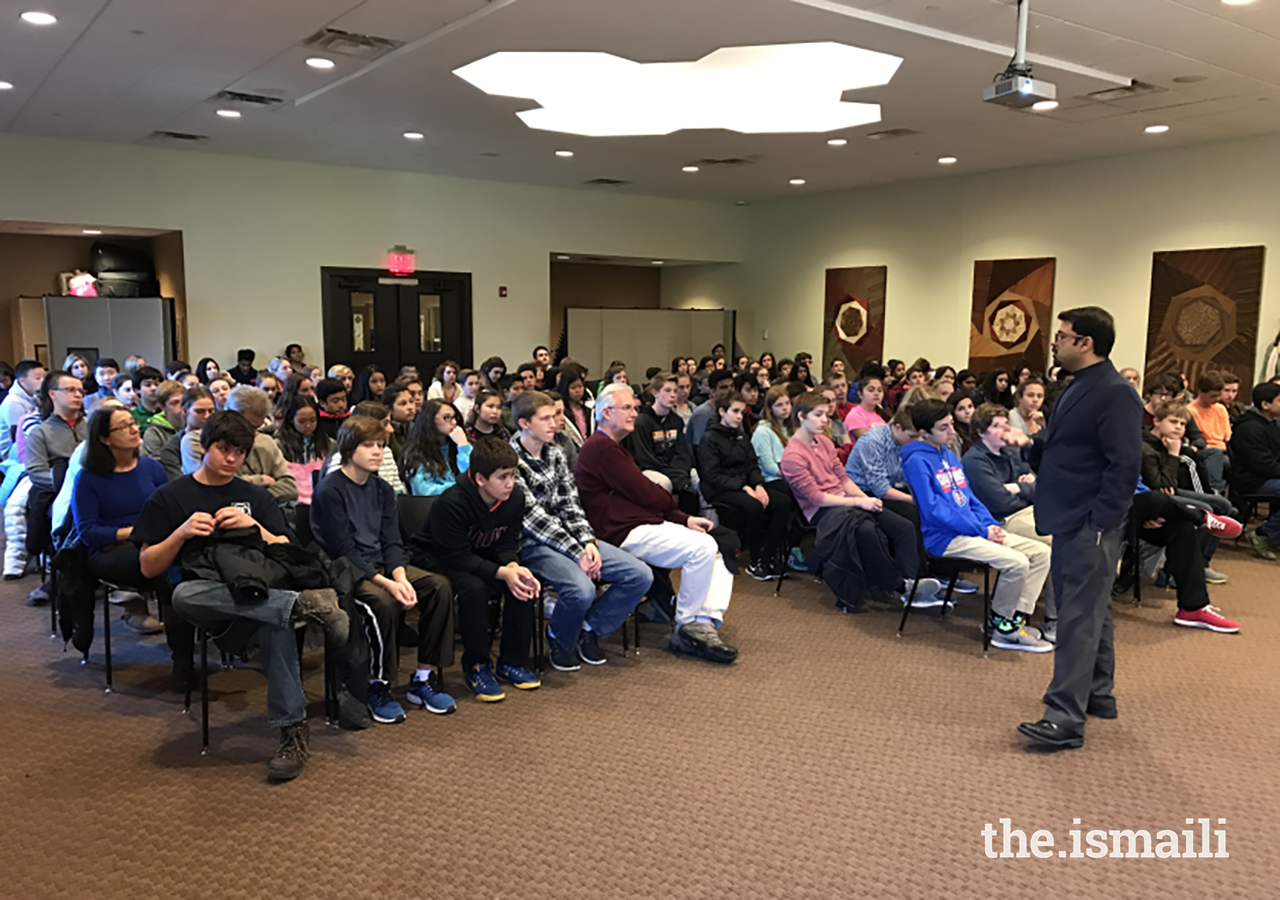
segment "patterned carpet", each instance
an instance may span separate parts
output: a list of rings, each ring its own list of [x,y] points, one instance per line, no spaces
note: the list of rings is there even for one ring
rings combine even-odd
[[[349,734],[322,725],[320,653],[309,649],[304,676],[312,707],[312,761],[298,782],[266,785],[264,764],[276,745],[264,718],[264,681],[252,670],[217,671],[212,679],[212,754],[199,756],[199,718],[181,715],[181,698],[165,689],[168,664],[162,638],[138,638],[116,622],[116,693],[104,695],[100,634],[87,667],[48,634],[48,612],[22,603],[35,578],[0,585],[0,684],[5,726],[0,748],[0,836],[7,885],[0,896],[18,898],[283,897],[566,898],[1264,897],[1277,895],[1280,670],[1277,567],[1226,547],[1215,563],[1232,581],[1211,590],[1215,603],[1244,624],[1241,635],[1223,636],[1173,627],[1173,594],[1148,585],[1144,605],[1117,604],[1119,720],[1090,722],[1083,750],[1052,755],[1028,751],[1013,727],[1039,715],[1052,657],[996,651],[982,659],[973,598],[946,621],[921,613],[897,640],[897,618],[886,608],[851,617],[834,612],[827,589],[807,578],[788,580],[781,598],[741,575],[724,632],[742,656],[731,669],[675,658],[664,650],[666,628],[645,625],[640,656],[622,657],[617,640],[607,643],[609,666],[546,675],[543,689],[485,707],[466,696],[456,668],[445,677],[460,699],[458,713],[444,719],[413,710],[405,724]],[[1070,829],[1194,829],[1185,819],[1207,817],[1228,834],[1226,859],[989,859],[980,831],[1003,816],[1028,834],[1046,828],[1067,849]]]

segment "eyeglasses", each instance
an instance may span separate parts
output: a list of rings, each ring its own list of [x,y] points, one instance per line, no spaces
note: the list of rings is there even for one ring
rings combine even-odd
[[[1073,343],[1077,343],[1081,340],[1088,336],[1084,335],[1068,334],[1060,331],[1055,333],[1053,340],[1056,345],[1069,338]]]
[[[135,430],[141,430],[139,425],[135,420],[123,425],[113,427],[109,429],[109,433],[113,433],[121,431]]]

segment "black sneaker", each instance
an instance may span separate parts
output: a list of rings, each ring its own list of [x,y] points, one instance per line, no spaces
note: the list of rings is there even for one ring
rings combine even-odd
[[[347,612],[339,606],[337,594],[333,589],[315,589],[298,592],[295,607],[297,613],[320,624],[334,646],[345,646],[348,640],[350,624]]]
[[[580,670],[579,662],[572,649],[561,644],[551,633],[548,628],[547,635],[547,642],[549,661],[555,670],[568,672]]]
[[[774,576],[768,564],[759,560],[754,560],[746,567],[746,571],[749,576],[758,581],[770,581]]]
[[[268,763],[268,776],[270,781],[279,782],[292,780],[301,774],[309,755],[309,730],[306,720],[281,728],[280,746],[276,754]]]
[[[603,653],[599,648],[596,634],[592,631],[584,629],[579,636],[576,647],[578,657],[586,664],[596,666],[605,664],[607,660]]]
[[[343,685],[339,685],[336,690],[336,696],[338,712],[338,726],[347,730],[363,730],[374,726],[374,721],[366,702],[359,700]]]
[[[737,649],[723,642],[714,626],[708,623],[692,622],[681,626],[673,633],[670,644],[671,650],[676,653],[697,656],[708,661],[726,665],[734,662],[738,655]]]

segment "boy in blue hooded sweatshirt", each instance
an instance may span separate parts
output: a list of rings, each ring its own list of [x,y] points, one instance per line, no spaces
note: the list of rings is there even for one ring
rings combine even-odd
[[[959,459],[947,448],[955,433],[949,409],[941,400],[926,400],[911,407],[911,418],[922,440],[905,445],[901,451],[904,476],[918,505],[925,547],[932,556],[964,558],[989,563],[1001,573],[992,600],[991,644],[997,648],[1042,653],[1054,648],[1024,624],[1027,616],[1033,612],[1049,571],[1051,550],[1042,543],[1006,532],[972,492]]]

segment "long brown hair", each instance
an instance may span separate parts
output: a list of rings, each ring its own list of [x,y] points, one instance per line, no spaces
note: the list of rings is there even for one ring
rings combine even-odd
[[[769,388],[765,395],[765,401],[761,414],[761,424],[765,425],[772,430],[785,447],[795,430],[794,420],[794,413],[786,420],[781,420],[773,413],[773,406],[777,399],[788,395],[787,384],[779,384]]]

